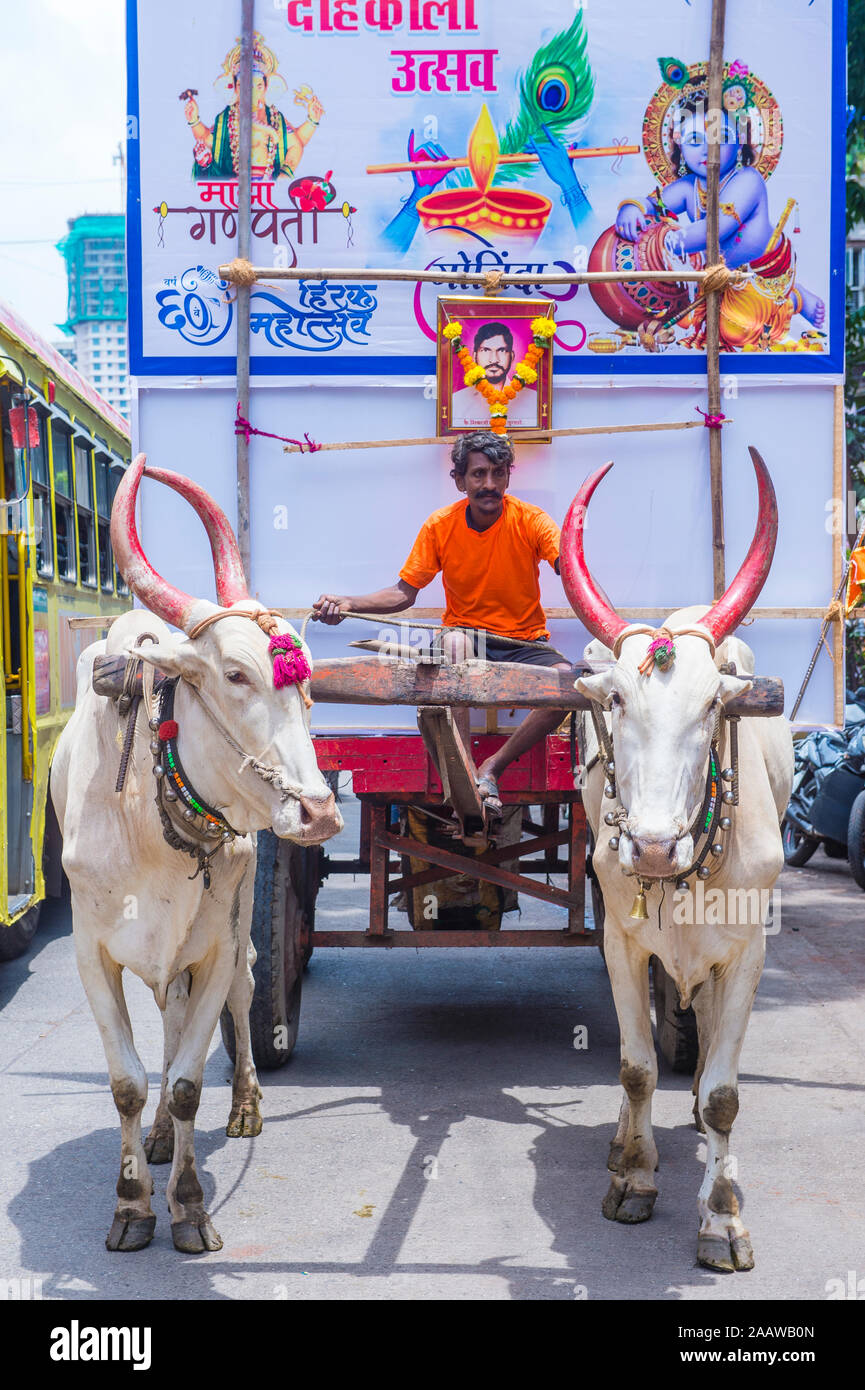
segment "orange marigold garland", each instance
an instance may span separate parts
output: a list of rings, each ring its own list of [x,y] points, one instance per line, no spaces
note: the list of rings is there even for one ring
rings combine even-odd
[[[514,369],[514,379],[504,388],[493,387],[487,379],[485,370],[476,363],[462,341],[463,325],[455,321],[448,323],[442,330],[443,337],[450,342],[463,370],[465,386],[474,386],[490,407],[490,426],[492,433],[506,435],[508,406],[525,386],[534,384],[538,379],[537,367],[555,333],[555,320],[541,316],[531,321],[533,340],[522,359]]]

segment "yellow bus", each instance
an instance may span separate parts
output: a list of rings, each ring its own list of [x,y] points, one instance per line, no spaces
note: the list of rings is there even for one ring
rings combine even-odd
[[[128,423],[61,356],[10,309],[0,303],[0,423],[3,470],[0,527],[0,637],[5,726],[0,755],[0,961],[22,954],[32,939],[46,892],[59,893],[61,881],[59,836],[48,797],[49,769],[56,741],[75,703],[75,668],[80,651],[99,634],[93,622],[119,614],[132,603],[114,562],[109,537],[110,509],[116,487],[131,455]]]

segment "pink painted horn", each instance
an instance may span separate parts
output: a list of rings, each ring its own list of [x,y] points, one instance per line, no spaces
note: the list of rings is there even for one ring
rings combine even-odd
[[[569,509],[562,530],[560,553],[560,567],[563,586],[571,607],[587,629],[607,646],[612,647],[618,634],[628,625],[601,595],[590,573],[584,556],[583,533],[588,504],[598,484],[614,464],[610,460],[584,482]]]
[[[758,520],[750,548],[736,576],[722,595],[699,622],[701,626],[708,628],[717,644],[737,627],[746,616],[760,594],[770,570],[777,540],[778,518],[776,495],[768,470],[762,457],[754,447],[748,447],[757,477],[759,500]]]
[[[245,581],[239,588],[238,573],[242,576],[242,570],[230,526],[223,513],[201,488],[176,474],[146,468],[146,456],[139,453],[126,471],[117,490],[112,509],[110,528],[111,541],[117,564],[130,588],[145,606],[165,621],[185,631],[192,608],[199,600],[172,586],[154,570],[144,553],[138,536],[135,518],[135,505],[141,478],[146,474],[166,483],[188,498],[204,522],[210,537],[217,577],[217,590],[223,606],[247,596]],[[232,537],[234,555],[225,542],[226,534]],[[178,483],[190,489],[189,495]]]
[[[777,538],[778,522],[776,496],[766,465],[758,451],[751,446],[749,450],[757,476],[759,497],[758,521],[749,551],[738,573],[721,598],[714,603],[699,624],[709,630],[716,644],[736,628],[756,601],[770,570]],[[583,547],[583,532],[588,504],[597,485],[613,465],[609,461],[585,481],[569,509],[562,532],[560,573],[566,594],[575,613],[593,635],[612,648],[618,634],[628,625],[600,594],[586,564]]]
[[[232,526],[221,509],[201,486],[183,475],[168,470],[146,467],[143,475],[160,482],[176,491],[193,507],[205,527],[211,546],[218,602],[223,607],[229,607],[236,601],[250,597],[237,542]]]

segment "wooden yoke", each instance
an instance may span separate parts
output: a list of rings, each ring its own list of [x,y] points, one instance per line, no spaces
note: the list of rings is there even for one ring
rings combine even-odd
[[[381,657],[371,658],[328,659],[314,662],[310,693],[317,702],[332,703],[462,707],[558,708],[564,711],[589,709],[590,701],[574,689],[574,679],[588,668],[576,667],[571,671],[509,662],[487,663],[475,660],[439,665]],[[784,688],[781,679],[753,677],[751,689],[725,706],[729,716],[774,717],[784,713]]]

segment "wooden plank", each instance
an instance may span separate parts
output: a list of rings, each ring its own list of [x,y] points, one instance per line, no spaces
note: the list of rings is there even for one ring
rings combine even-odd
[[[572,903],[568,911],[568,933],[585,933],[585,869],[586,847],[586,817],[582,804],[574,802],[570,806],[569,821],[568,888]]]
[[[456,724],[453,710],[443,707],[420,707],[417,713],[417,721],[426,749],[436,768],[442,783],[444,797],[457,816],[465,839],[466,835],[475,836],[484,829],[484,808],[476,783],[477,771],[470,752],[465,745]]]
[[[338,658],[315,662],[310,692],[317,701],[334,703],[489,707],[587,709],[590,701],[573,688],[574,673],[516,663],[489,663],[473,662],[436,666],[379,658]],[[752,689],[728,705],[728,713],[749,716],[772,716],[783,712],[783,682],[777,679],[754,677]]]
[[[561,948],[595,945],[598,938],[597,932],[571,933],[564,930],[532,929],[514,929],[493,931],[467,930],[443,930],[393,931],[384,936],[375,936],[365,931],[315,931],[310,935],[314,948],[324,947],[435,948],[476,947]]]
[[[388,898],[389,853],[385,843],[388,811],[387,805],[378,805],[372,804],[370,808],[370,934],[380,938],[387,935],[388,927]]]

